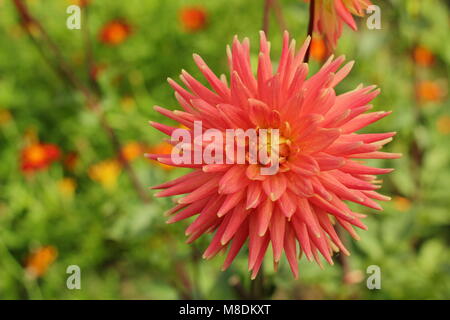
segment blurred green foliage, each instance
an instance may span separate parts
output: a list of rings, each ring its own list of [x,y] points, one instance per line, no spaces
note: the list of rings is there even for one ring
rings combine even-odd
[[[110,299],[240,298],[251,286],[246,266],[246,255],[242,252],[228,271],[220,272],[222,256],[205,262],[200,257],[209,239],[201,239],[194,245],[184,244],[186,222],[166,226],[163,214],[172,204],[168,199],[154,199],[148,204],[142,204],[124,170],[120,173],[116,188],[106,188],[90,178],[89,171],[93,164],[117,157],[95,114],[88,109],[82,96],[65,84],[45,61],[20,25],[17,13],[11,1],[0,1],[0,110],[2,115],[0,125],[0,299]],[[362,18],[357,34],[346,28],[336,52],[357,61],[352,73],[338,89],[343,91],[354,88],[359,83],[379,85],[383,92],[374,102],[374,110],[394,110],[393,115],[368,128],[370,132],[397,131],[397,136],[387,149],[405,155],[400,159],[372,163],[397,169],[386,178],[382,192],[394,198],[379,215],[373,215],[373,210],[366,210],[368,231],[360,233],[362,239],[357,242],[347,239],[352,254],[348,259],[353,283],[343,283],[341,265],[319,267],[302,259],[300,265],[300,280],[294,281],[284,259],[277,274],[270,264],[265,265],[264,297],[283,299],[450,299],[450,196],[450,164],[448,80],[450,61],[449,7],[447,1],[395,0],[374,2],[382,8],[382,30],[368,30]],[[90,1],[88,20],[82,20],[82,30],[66,29],[66,9],[70,1],[28,0],[30,11],[39,19],[80,78],[87,83],[90,70],[87,66],[86,36],[90,37],[95,65],[100,68],[99,83],[102,107],[108,120],[124,144],[135,141],[152,146],[158,144],[163,137],[145,124],[150,119],[171,123],[152,110],[153,104],[175,109],[176,103],[172,91],[165,81],[168,76],[176,79],[182,68],[199,76],[190,54],[199,53],[216,73],[227,73],[225,48],[235,34],[251,39],[253,56],[256,61],[258,32],[261,27],[263,2],[259,0],[171,0]],[[74,151],[78,156],[76,167],[70,170],[60,161],[33,175],[25,175],[20,168],[20,153],[31,137],[59,146],[64,156]],[[297,0],[281,0],[283,13],[291,35],[301,43],[306,33],[308,14],[307,4]],[[180,175],[181,171],[167,171],[139,157],[132,164],[142,184],[147,187]],[[109,46],[99,42],[98,35],[103,25],[116,18],[131,24],[132,34],[119,46]],[[179,9],[191,5],[202,5],[209,16],[204,29],[193,33],[184,31],[179,20]],[[52,246],[58,251],[55,260],[40,277],[32,277],[26,269],[32,252],[44,246]],[[433,101],[418,100],[416,89],[420,81],[431,81],[440,85],[441,96]],[[75,264],[82,269],[82,290],[69,290],[66,286],[66,267]],[[382,272],[382,290],[368,290],[366,286],[366,267],[378,264]],[[426,68],[414,62],[412,50],[419,45],[427,48],[434,55],[434,63]],[[272,16],[269,34],[275,61],[280,53],[281,30]],[[73,194],[60,186],[64,177],[76,184]],[[320,64],[312,60],[312,69],[316,70]]]

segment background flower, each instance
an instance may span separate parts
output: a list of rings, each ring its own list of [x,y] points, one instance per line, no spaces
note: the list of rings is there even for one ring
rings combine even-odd
[[[25,265],[26,272],[33,277],[42,277],[46,273],[48,269],[57,257],[57,249],[52,246],[45,246],[39,248],[35,250],[27,257]]]
[[[315,0],[314,26],[314,30],[322,35],[330,52],[336,47],[338,40],[342,33],[343,24],[346,24],[355,31],[358,29],[355,21],[352,15],[365,16],[365,9],[372,4],[370,0]]]
[[[99,35],[99,39],[102,43],[113,46],[118,45],[124,42],[128,37],[131,33],[131,26],[127,22],[120,20],[114,20],[105,24],[100,31]]]
[[[184,29],[189,32],[195,32],[204,29],[206,25],[207,21],[207,13],[204,7],[199,6],[184,7],[180,10],[179,17],[181,23]]]
[[[46,168],[51,165],[54,161],[58,160],[60,156],[60,150],[56,145],[50,144],[37,143],[26,147],[22,150],[21,155],[21,168],[24,173],[38,171]]]

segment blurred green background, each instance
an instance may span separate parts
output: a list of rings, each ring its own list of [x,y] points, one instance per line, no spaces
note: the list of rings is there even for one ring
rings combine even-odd
[[[368,30],[364,18],[358,18],[359,31],[354,33],[346,26],[336,53],[357,61],[353,71],[337,91],[350,90],[360,83],[378,85],[383,92],[374,102],[374,110],[394,110],[392,115],[369,128],[369,132],[398,131],[396,138],[385,150],[404,153],[402,159],[374,162],[378,165],[396,168],[395,172],[385,177],[382,192],[394,198],[378,216],[371,209],[365,222],[369,228],[358,242],[346,239],[352,255],[342,264],[321,268],[303,258],[300,264],[300,280],[294,281],[284,257],[276,274],[269,259],[265,259],[264,278],[250,282],[246,266],[246,253],[242,252],[228,271],[220,271],[223,256],[206,262],[200,258],[210,239],[202,238],[193,245],[184,244],[186,222],[166,226],[163,214],[171,205],[171,199],[155,199],[148,187],[183,174],[182,170],[169,170],[143,158],[142,153],[149,149],[166,148],[161,135],[147,125],[149,119],[171,124],[151,109],[154,104],[176,109],[173,92],[166,82],[167,76],[176,79],[183,68],[198,76],[191,53],[199,53],[216,73],[227,73],[225,48],[235,34],[251,38],[253,59],[257,57],[258,32],[262,26],[263,0],[150,0],[108,1],[32,0],[24,1],[35,20],[22,21],[12,0],[0,0],[0,299],[176,299],[180,298],[221,299],[257,297],[283,299],[450,299],[450,106],[448,98],[448,79],[450,60],[449,6],[447,0],[372,1],[381,6],[382,30]],[[308,5],[301,0],[278,0],[286,26],[298,44],[305,39],[308,20]],[[271,13],[269,37],[274,61],[278,60],[281,38],[280,19]],[[108,133],[111,128],[116,133],[123,157],[127,158],[145,195],[139,196]],[[81,30],[68,30],[66,8],[73,3],[84,5]],[[368,265],[380,265],[383,285],[379,291],[366,288]],[[97,96],[102,116],[88,107],[97,104],[87,101],[81,91],[71,85],[70,74]],[[70,264],[81,267],[81,290],[68,290],[66,269]],[[50,144],[60,153],[55,161],[45,160],[37,169],[28,162],[41,160],[47,149],[43,144]],[[311,64],[314,71],[322,64],[323,52],[320,41],[316,40]],[[55,46],[49,48],[47,34]]]

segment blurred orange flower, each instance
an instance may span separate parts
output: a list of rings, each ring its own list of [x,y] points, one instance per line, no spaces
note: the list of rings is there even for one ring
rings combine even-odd
[[[60,155],[60,149],[56,145],[50,144],[36,143],[26,147],[22,150],[21,157],[21,170],[26,173],[28,173],[44,169],[51,165],[55,161],[59,159]]]
[[[432,52],[426,48],[422,46],[417,46],[414,50],[413,52],[413,56],[415,63],[422,66],[427,67],[433,64],[434,62],[434,56]]]
[[[408,199],[404,197],[399,196],[395,196],[394,198],[393,196],[393,202],[395,209],[401,212],[405,212],[410,210],[411,206],[411,201]]]
[[[163,142],[159,144],[149,148],[147,153],[156,154],[169,154],[172,152],[173,146],[167,142]],[[174,169],[174,167],[163,164],[157,161],[151,160],[150,161],[150,162],[159,166],[165,170],[169,171]]]
[[[102,28],[99,35],[99,39],[102,43],[114,46],[114,45],[118,45],[124,42],[128,37],[131,33],[131,26],[127,23],[121,20],[114,20],[105,24]]]
[[[40,277],[44,275],[52,263],[53,263],[57,256],[57,249],[52,246],[44,246],[34,251],[27,257],[25,265],[26,272],[30,275],[34,277]]]
[[[62,178],[58,183],[58,188],[61,194],[66,197],[70,199],[73,195],[75,191],[76,187],[76,181],[72,178]]]
[[[313,38],[311,45],[311,51],[310,53],[312,58],[317,61],[323,61],[325,58],[327,51],[325,43],[323,39],[321,38]]]
[[[142,156],[144,151],[144,148],[140,143],[136,142],[130,142],[128,143],[122,147],[122,151],[121,152],[126,161],[131,161]]]
[[[450,116],[446,115],[439,117],[436,124],[439,132],[446,135],[450,134]]]
[[[189,32],[195,32],[204,29],[206,25],[207,19],[207,15],[206,11],[203,7],[199,6],[192,6],[190,7],[185,7],[180,10],[179,17],[181,23],[184,29]]]
[[[84,7],[90,4],[91,2],[91,0],[70,0],[70,4],[71,2],[72,4],[77,5],[81,7]]]
[[[440,101],[443,97],[444,95],[444,91],[439,83],[436,81],[424,80],[426,81],[422,81],[417,84],[417,96],[420,101],[425,102],[436,102]]]
[[[106,189],[114,189],[117,184],[117,179],[121,171],[121,167],[119,162],[114,159],[109,159],[96,164],[91,166],[88,171],[89,177],[93,180],[98,182]]]

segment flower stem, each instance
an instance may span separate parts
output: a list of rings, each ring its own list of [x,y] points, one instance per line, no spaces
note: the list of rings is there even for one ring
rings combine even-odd
[[[309,21],[307,35],[311,37],[311,41],[310,45],[309,45],[305,55],[304,62],[307,63],[309,62],[311,46],[312,45],[313,33],[314,25],[315,5],[315,0],[310,0],[309,15]]]
[[[123,156],[121,151],[122,149],[121,144],[114,129],[112,128],[100,108],[99,97],[87,86],[86,86],[79,80],[74,71],[64,58],[58,46],[53,41],[45,29],[39,21],[31,15],[25,3],[21,0],[13,0],[14,4],[25,29],[28,35],[43,57],[54,70],[68,85],[82,94],[85,98],[87,107],[98,115],[100,123],[109,138],[114,149],[126,171],[138,195],[143,202],[150,202],[150,199],[140,183],[134,170],[129,163]],[[38,30],[40,37],[33,34],[28,28],[32,26]],[[44,49],[44,45],[51,53],[55,61],[52,61]]]
[[[269,29],[269,20],[270,8],[272,7],[273,1],[274,0],[265,0],[264,4],[263,19],[263,24],[262,29],[267,36]]]

